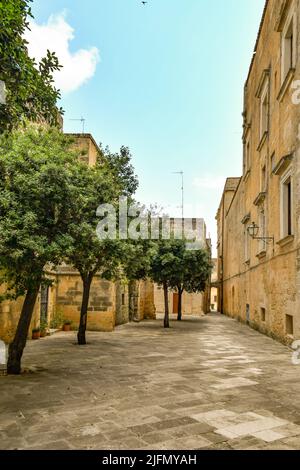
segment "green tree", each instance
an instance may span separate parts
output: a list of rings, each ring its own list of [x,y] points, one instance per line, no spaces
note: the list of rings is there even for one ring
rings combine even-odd
[[[168,294],[169,288],[173,288],[175,284],[175,277],[178,272],[185,247],[184,241],[179,240],[159,240],[157,243],[157,249],[152,259],[150,277],[154,282],[163,287],[164,293],[165,314],[164,319],[164,328],[170,328],[169,317],[169,309]]]
[[[113,176],[114,180],[115,189],[121,193],[124,196],[131,198],[135,193],[138,188],[138,179],[133,166],[131,162],[132,160],[132,156],[129,148],[124,146],[121,147],[119,152],[113,154],[108,147],[104,149],[100,146],[102,152],[102,156],[106,163],[108,168]]]
[[[150,240],[137,239],[139,240],[133,240],[123,241],[122,246],[123,246],[122,261],[122,267],[124,275],[129,282],[129,316],[130,320],[135,319],[135,308],[134,297],[136,294],[138,281],[145,280],[150,276],[152,260],[156,253],[157,248],[157,244]]]
[[[209,253],[205,249],[191,250],[186,249],[186,240],[169,239],[171,240],[160,240],[158,243],[158,249],[152,260],[151,277],[157,284],[162,286],[164,290],[165,311],[164,324],[165,329],[169,327],[169,314],[168,293],[169,289],[176,289],[179,295],[178,310],[178,320],[182,320],[182,295],[184,291],[191,293],[204,292],[211,272],[211,265]]]
[[[202,249],[192,250],[188,250],[184,247],[181,246],[179,250],[174,252],[173,253],[176,258],[175,263],[177,270],[175,270],[171,280],[172,287],[177,289],[178,295],[178,321],[182,321],[182,295],[184,291],[191,293],[199,293],[204,292],[211,274],[212,267],[210,257],[210,253],[206,250]]]
[[[6,298],[16,299],[20,296],[25,296],[14,339],[9,347],[8,374],[19,374],[21,369],[21,360],[26,341],[36,299],[42,282],[47,282],[44,271],[45,266],[49,263],[55,265],[59,263],[70,242],[66,233],[70,221],[69,206],[74,197],[76,187],[72,183],[72,168],[78,165],[78,155],[70,151],[70,142],[64,135],[54,128],[49,130],[32,124],[26,131],[17,130],[8,135],[4,134],[0,137],[0,267],[1,277],[0,282],[6,286]]]
[[[37,64],[28,56],[27,43],[24,37],[24,32],[29,28],[28,19],[33,17],[30,6],[31,0],[0,0],[0,80],[4,82],[7,90],[6,102],[0,105],[0,133],[8,129],[19,126],[24,119],[28,119],[32,121],[44,121],[55,125],[62,110],[58,110],[56,104],[61,94],[53,85],[53,72],[61,68],[55,55],[47,50],[47,56]]]
[[[98,165],[92,168],[84,164],[81,169],[73,174],[73,180],[77,193],[70,207],[72,214],[72,220],[68,228],[68,232],[71,242],[66,252],[67,261],[71,264],[79,271],[83,285],[83,291],[78,332],[78,345],[86,345],[86,331],[90,291],[92,282],[96,274],[100,273],[102,277],[112,278],[119,268],[119,245],[117,240],[104,239],[102,240],[98,238],[96,231],[99,220],[96,213],[98,205],[110,203],[110,204],[116,204],[116,194],[114,188],[112,175],[104,169]]]
[[[72,222],[69,226],[68,232],[72,241],[66,253],[68,261],[79,271],[83,284],[83,293],[78,334],[78,345],[86,345],[86,331],[90,290],[92,282],[96,274],[101,274],[102,278],[113,279],[122,276],[122,260],[124,261],[124,253],[128,246],[126,242],[118,239],[117,229],[118,225],[117,218],[119,197],[132,194],[138,185],[130,160],[130,151],[126,149],[124,158],[122,147],[120,154],[112,154],[106,149],[101,159],[94,168],[86,167],[74,175],[74,184],[79,192],[72,205]],[[99,238],[96,230],[100,221],[97,212],[98,206],[109,204],[115,213],[112,223],[115,233],[112,238],[110,236]]]

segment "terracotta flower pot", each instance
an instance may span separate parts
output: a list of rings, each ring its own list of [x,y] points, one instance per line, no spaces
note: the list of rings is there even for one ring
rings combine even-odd
[[[68,332],[71,331],[71,325],[69,324],[64,324],[63,326],[63,330],[64,332]]]
[[[32,339],[35,340],[40,339],[40,331],[33,331],[32,334]]]

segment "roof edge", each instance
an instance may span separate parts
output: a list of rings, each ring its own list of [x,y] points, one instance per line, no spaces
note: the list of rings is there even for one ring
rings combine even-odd
[[[270,0],[266,0],[265,3],[261,20],[256,40],[252,58],[249,69],[246,81],[245,82],[245,87],[247,86],[252,70],[254,63],[255,58],[258,47],[259,42],[263,26],[266,15],[267,10],[268,6]]]

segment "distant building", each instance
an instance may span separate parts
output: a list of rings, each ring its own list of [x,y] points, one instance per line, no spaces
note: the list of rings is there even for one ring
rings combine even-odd
[[[171,232],[176,231],[178,235],[183,232],[191,240],[196,236],[197,240],[195,245],[191,244],[190,248],[197,249],[206,249],[211,256],[211,243],[210,239],[207,239],[205,221],[201,218],[186,219],[179,218],[175,219],[171,218],[169,222],[171,228]],[[210,282],[208,282],[205,292],[191,294],[184,291],[182,298],[182,314],[199,316],[206,314],[210,311]],[[163,289],[159,286],[155,285],[154,290],[154,300],[155,308],[157,313],[164,313],[164,294]],[[178,294],[176,290],[168,292],[170,314],[178,314]]]
[[[210,307],[211,311],[215,312],[218,311],[218,280],[217,263],[217,259],[213,257],[212,261],[213,267],[211,278],[211,288],[210,303]]]

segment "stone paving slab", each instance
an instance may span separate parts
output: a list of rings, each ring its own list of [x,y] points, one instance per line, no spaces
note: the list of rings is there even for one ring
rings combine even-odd
[[[88,332],[88,346],[77,347],[75,332],[61,333],[36,341],[28,341],[23,362],[26,372],[18,377],[0,377],[0,449],[190,449],[215,449],[219,450],[242,449],[300,449],[300,366],[292,365],[290,349],[264,336],[233,320],[213,313],[203,318],[189,318],[181,323],[173,321],[171,330],[163,330],[161,320],[125,325],[110,333]]]

